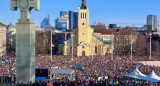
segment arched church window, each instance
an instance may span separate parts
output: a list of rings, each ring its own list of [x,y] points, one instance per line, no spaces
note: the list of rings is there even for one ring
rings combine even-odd
[[[97,55],[97,47],[95,47],[95,52]]]
[[[70,48],[70,53],[72,53],[72,45]]]
[[[82,18],[82,12],[81,14],[81,20]]]
[[[107,46],[107,51],[109,51],[109,48]]]

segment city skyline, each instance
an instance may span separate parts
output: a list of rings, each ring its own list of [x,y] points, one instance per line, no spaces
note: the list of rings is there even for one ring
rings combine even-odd
[[[95,1],[87,0],[87,6],[91,7],[90,8],[90,25],[97,21],[106,24],[115,23],[119,25],[117,26],[143,26],[145,23],[146,25],[147,15],[153,14],[158,16],[158,22],[160,18],[160,8],[158,5],[159,0],[138,0],[134,0],[130,1],[126,0],[121,1],[117,0],[109,0],[111,1],[103,0],[99,1],[97,0]],[[32,18],[36,24],[36,25],[40,26],[40,22],[49,14],[50,15],[51,25],[54,26],[55,20],[59,15],[60,10],[61,11],[65,11],[69,10],[74,11],[78,11],[78,7],[81,6],[81,0],[41,0],[41,9],[39,12],[33,11],[32,12]],[[5,0],[7,1],[3,1],[3,3],[0,7],[6,9],[0,9],[0,10],[2,13],[0,15],[0,22],[4,22],[3,23],[8,25],[10,22],[14,24],[15,26],[15,24],[19,18],[19,12],[10,10],[10,0]]]

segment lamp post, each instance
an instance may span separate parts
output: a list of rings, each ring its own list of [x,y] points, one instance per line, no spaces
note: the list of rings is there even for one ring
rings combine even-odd
[[[151,33],[150,31],[150,55],[149,60],[151,60],[151,48],[152,50],[151,42],[152,38]]]
[[[51,62],[52,60],[52,29],[51,31]]]
[[[71,35],[72,37],[71,36],[72,39],[72,62],[73,60],[73,34]]]
[[[92,37],[92,62],[93,60],[93,35]]]
[[[51,33],[50,38],[50,47],[51,45],[50,50],[50,55],[51,55],[50,59],[52,62],[52,46],[53,48],[52,39],[52,33],[53,33],[52,29],[49,29],[45,30],[38,30],[41,31],[50,31],[50,35]]]
[[[73,61],[73,32],[56,32],[59,33],[71,33],[72,43],[71,42],[72,50],[72,56],[71,61]]]
[[[131,55],[130,59],[132,60],[132,32],[131,35]]]
[[[3,77],[2,79],[3,70],[3,66],[1,71],[0,69],[1,73],[1,86],[2,86],[2,83],[3,79],[2,81]],[[0,52],[1,60],[2,58],[1,54]],[[1,61],[1,63],[2,63],[2,62]]]

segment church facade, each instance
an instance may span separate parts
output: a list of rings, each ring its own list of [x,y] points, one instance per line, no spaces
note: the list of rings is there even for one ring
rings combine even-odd
[[[78,29],[73,33],[71,38],[69,40],[65,41],[64,42],[63,44],[59,44],[58,47],[59,48],[58,51],[60,53],[63,55],[73,55],[71,54],[78,56],[84,56],[99,55],[103,55],[110,54],[112,51],[111,44],[111,40],[106,41],[106,40],[101,39],[100,37],[95,34],[97,33],[93,33],[93,29],[89,26],[89,9],[86,5],[86,1],[84,0],[82,0],[82,5],[80,8],[79,6],[78,22]]]

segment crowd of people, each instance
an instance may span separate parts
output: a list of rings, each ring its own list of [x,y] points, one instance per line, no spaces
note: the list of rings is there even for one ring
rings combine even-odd
[[[49,68],[52,66],[57,66],[62,69],[70,69],[75,69],[75,76],[75,81],[73,82],[64,82],[64,80],[60,81],[56,80],[49,81],[44,82],[47,84],[44,85],[44,83],[43,81],[43,86],[44,86],[48,84],[49,82],[53,84],[54,84],[54,86],[78,86],[82,85],[83,86],[106,86],[110,85],[129,84],[135,84],[132,80],[124,79],[123,80],[124,77],[123,76],[130,73],[136,69],[137,68],[143,73],[147,75],[153,70],[154,70],[156,74],[159,74],[160,67],[145,65],[138,63],[135,62],[138,61],[146,61],[150,60],[148,58],[150,57],[143,57],[133,56],[132,60],[131,61],[130,56],[114,56],[114,60],[111,60],[111,56],[110,55],[104,56],[93,56],[88,57],[80,56],[74,56],[72,61],[72,59],[71,56],[53,55],[52,58],[52,62],[50,55],[44,54],[43,55],[39,54],[37,55],[36,56],[36,68],[48,68],[49,72],[50,73],[53,69]],[[13,53],[11,54],[2,56],[1,61],[2,64],[0,66],[1,73],[0,76],[9,76],[7,77],[15,76],[16,72],[15,69],[16,61],[15,54]],[[153,56],[151,60],[154,61],[160,61],[160,58],[156,57]],[[75,66],[82,65],[86,68],[82,69],[76,69],[75,68],[77,67]],[[137,84],[149,84],[149,82],[145,82],[141,81],[143,82],[137,82]],[[29,83],[27,84],[32,84],[33,86],[40,83]],[[22,83],[18,85],[22,86],[21,85],[21,84],[26,85]],[[62,85],[57,85],[57,84],[61,84]]]

